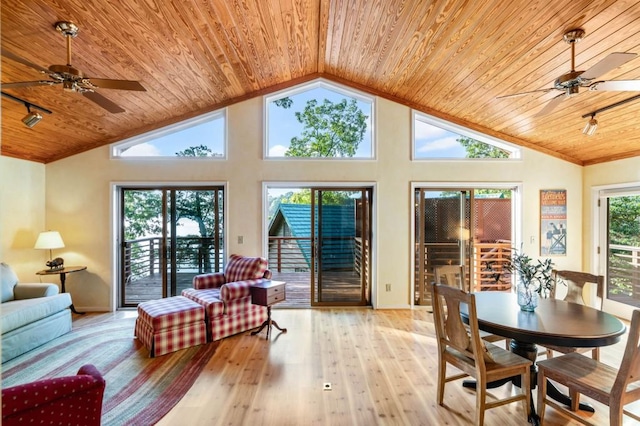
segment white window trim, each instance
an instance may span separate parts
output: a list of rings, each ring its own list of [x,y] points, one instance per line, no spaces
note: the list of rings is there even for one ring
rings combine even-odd
[[[197,160],[226,160],[228,149],[228,132],[227,109],[222,109],[211,112],[189,119],[157,129],[114,143],[110,145],[110,159],[125,160],[147,160],[186,159],[190,161]],[[166,156],[124,156],[120,155],[120,151],[124,148],[128,148],[140,144],[171,134],[215,120],[222,118],[224,123],[223,134],[223,155],[215,157],[188,157]]]
[[[377,107],[376,97],[364,93],[340,84],[321,78],[305,83],[279,91],[263,97],[263,118],[264,122],[263,147],[263,160],[308,161],[372,161],[377,159],[375,123],[375,118]],[[320,158],[316,157],[312,158],[302,157],[281,157],[269,156],[269,120],[268,107],[271,102],[286,96],[291,96],[311,90],[321,88],[339,93],[345,96],[364,102],[371,103],[370,132],[371,130],[371,157],[324,157]]]
[[[521,158],[521,147],[473,130],[465,127],[433,116],[416,110],[412,110],[412,114],[411,129],[412,133],[411,138],[411,161],[418,161],[504,161],[517,160]],[[416,146],[415,123],[418,120],[454,133],[471,138],[507,151],[512,155],[508,158],[488,158],[476,159],[448,157],[416,158],[415,152]]]

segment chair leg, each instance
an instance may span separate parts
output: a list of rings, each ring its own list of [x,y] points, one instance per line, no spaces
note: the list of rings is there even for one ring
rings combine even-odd
[[[571,399],[571,411],[576,411],[579,409],[580,397],[580,393],[574,389],[569,388],[569,395]]]
[[[531,400],[530,371],[528,367],[525,373],[521,375],[521,388],[525,396],[525,400],[523,401],[523,405],[525,416],[525,421],[527,421],[531,413],[530,411],[531,405]]]
[[[477,379],[476,386],[476,405],[475,426],[483,426],[484,424],[485,405],[486,399],[486,383],[482,383]]]
[[[444,391],[446,376],[446,362],[439,362],[438,371],[438,381],[437,400],[439,405],[442,406],[443,404]]]
[[[553,350],[547,349],[546,352],[546,358],[548,359],[553,358]]]
[[[537,391],[538,391],[537,402],[537,413],[539,417],[539,424],[545,424],[543,423],[545,412],[545,408],[547,389],[547,383],[546,378],[539,370],[538,374]]]
[[[616,400],[610,400],[609,407],[609,418],[610,416],[609,425],[612,426],[623,426],[623,405],[619,399]]]
[[[592,359],[599,361],[600,359],[600,352],[598,347],[597,347],[592,350]]]

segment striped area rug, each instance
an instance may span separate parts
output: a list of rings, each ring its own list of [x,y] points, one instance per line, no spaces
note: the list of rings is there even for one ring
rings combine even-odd
[[[135,319],[121,319],[75,328],[69,333],[14,359],[2,364],[2,388],[46,378],[74,375],[83,364],[94,364],[106,379],[102,421],[102,425],[152,425],[161,419],[186,393],[216,351],[218,342],[193,347],[155,358],[149,358],[147,350],[133,336]]]

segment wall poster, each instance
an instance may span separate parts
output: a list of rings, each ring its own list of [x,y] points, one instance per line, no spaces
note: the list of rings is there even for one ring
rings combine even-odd
[[[566,255],[567,211],[566,190],[540,190],[540,256],[549,255]]]

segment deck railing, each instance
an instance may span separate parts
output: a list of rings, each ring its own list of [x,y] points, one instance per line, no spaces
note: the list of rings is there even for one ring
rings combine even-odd
[[[309,272],[311,268],[311,257],[312,252],[311,237],[270,236],[268,259],[270,269],[275,272]],[[362,247],[358,238],[350,237],[322,237],[323,253],[321,260],[323,270],[339,271],[350,270],[359,267],[362,256]]]
[[[470,287],[475,291],[492,289],[499,290],[508,290],[511,286],[511,276],[503,269],[510,258],[511,247],[509,242],[475,243],[474,248],[474,281]],[[635,305],[640,305],[640,246],[610,245],[608,296],[631,299]],[[214,238],[184,237],[176,237],[176,268],[178,272],[204,273],[223,270],[223,250],[214,248]],[[269,237],[269,266],[275,272],[310,272],[311,237]],[[126,241],[124,247],[125,282],[140,278],[154,275],[160,271],[161,263],[161,237],[148,237]],[[359,239],[351,237],[333,237],[324,239],[325,251],[329,255],[323,258],[323,267],[327,270],[346,270],[353,267],[358,274],[362,261],[368,270],[368,258],[362,258],[363,250]],[[425,253],[429,253],[427,271],[437,264],[446,264],[458,261],[446,253],[457,251],[457,245],[446,246],[425,244]]]
[[[177,272],[203,273],[219,271],[223,270],[223,251],[214,247],[214,237],[176,237],[176,262],[175,266]],[[158,237],[145,237],[124,242],[124,257],[123,261],[125,273],[125,282],[154,275],[160,272],[162,253],[162,239]],[[170,246],[171,239],[167,239],[167,250]]]
[[[610,244],[608,277],[609,284],[607,290],[607,296],[618,299],[625,298],[631,298],[630,304],[640,307],[640,247]]]

